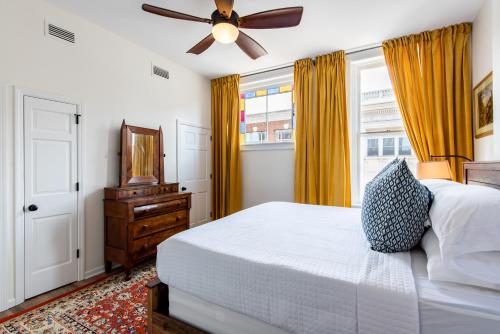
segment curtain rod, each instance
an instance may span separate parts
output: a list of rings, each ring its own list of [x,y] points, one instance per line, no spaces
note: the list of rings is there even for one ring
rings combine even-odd
[[[294,66],[294,63],[291,64],[281,65],[260,71],[251,72],[246,74],[241,75],[240,78],[243,78],[255,75],[271,72],[280,70],[290,68]],[[380,48],[382,44],[377,44],[372,46],[356,49],[352,49],[352,51],[349,51],[345,52],[345,55],[349,55],[367,51]],[[316,57],[313,58],[313,63],[315,63],[316,59]]]

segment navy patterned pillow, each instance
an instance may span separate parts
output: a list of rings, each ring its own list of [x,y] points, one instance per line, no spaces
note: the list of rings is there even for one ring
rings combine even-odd
[[[431,192],[415,178],[409,169],[405,160],[392,162],[366,186],[362,206],[362,222],[365,235],[373,250],[386,253],[408,251],[418,244],[424,232],[424,226],[428,218],[428,214],[432,197]]]

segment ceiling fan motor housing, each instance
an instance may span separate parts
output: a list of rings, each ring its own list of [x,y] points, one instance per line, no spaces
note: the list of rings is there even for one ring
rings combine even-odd
[[[214,26],[220,23],[228,23],[233,25],[237,27],[239,27],[239,16],[233,9],[231,16],[227,18],[223,16],[216,10],[212,13],[211,17],[213,26]]]

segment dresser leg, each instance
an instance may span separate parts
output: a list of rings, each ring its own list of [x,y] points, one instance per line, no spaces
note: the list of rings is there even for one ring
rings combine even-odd
[[[125,280],[127,281],[131,279],[131,269],[127,267],[125,269]]]
[[[107,260],[105,262],[105,271],[106,273],[110,273],[112,269],[112,262]]]

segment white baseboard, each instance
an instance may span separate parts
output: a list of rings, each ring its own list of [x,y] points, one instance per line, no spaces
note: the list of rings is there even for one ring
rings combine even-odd
[[[87,279],[98,275],[104,273],[105,270],[104,265],[102,265],[87,271],[85,271],[84,275],[84,279]]]
[[[14,298],[7,300],[5,303],[5,305],[0,305],[0,312],[6,311],[7,310],[15,306],[16,306],[15,298]]]

